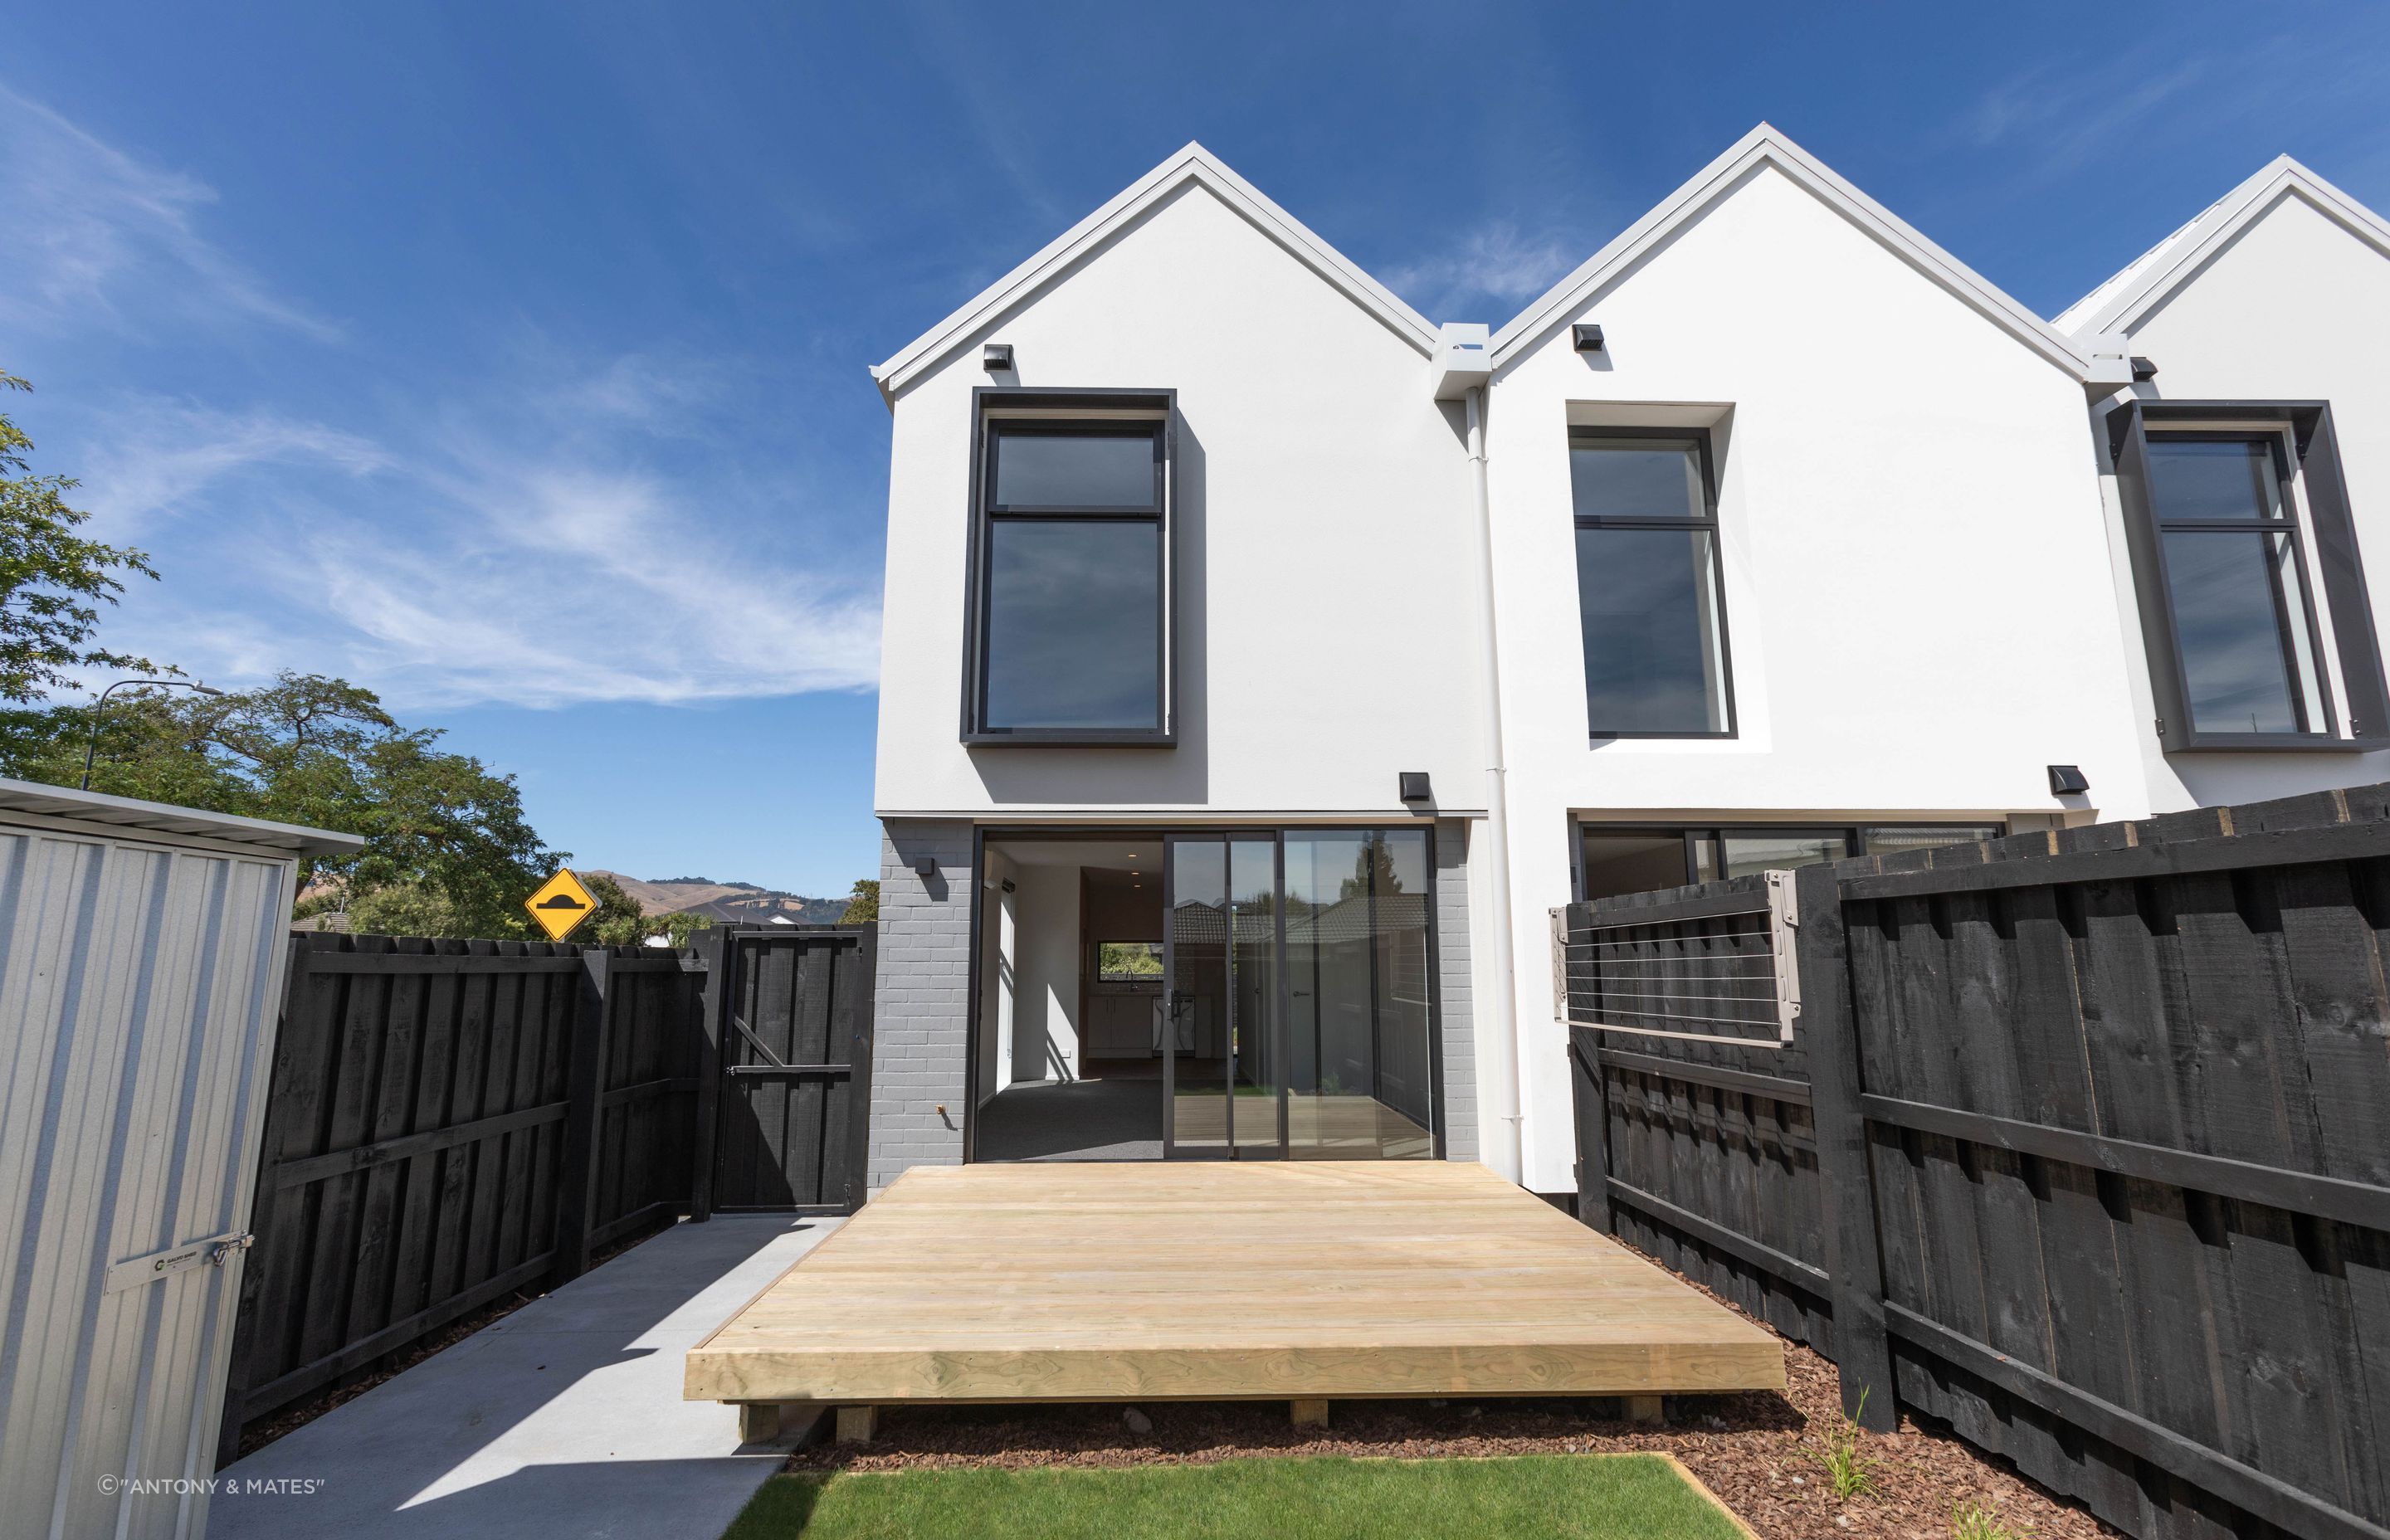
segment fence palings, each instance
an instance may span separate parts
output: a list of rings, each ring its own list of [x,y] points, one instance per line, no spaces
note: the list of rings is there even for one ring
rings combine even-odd
[[[1572,1031],[1583,1213],[1837,1360],[1850,1405],[1865,1388],[1871,1421],[1896,1397],[2136,1535],[2390,1536],[2390,1009],[2382,930],[2390,923],[2390,786],[1811,867],[1800,874],[1802,1023],[1790,1047],[1701,1043],[1576,1026]],[[1683,892],[1572,906],[1573,929],[1676,900]],[[1748,890],[1741,879],[1689,892],[1700,897]]]

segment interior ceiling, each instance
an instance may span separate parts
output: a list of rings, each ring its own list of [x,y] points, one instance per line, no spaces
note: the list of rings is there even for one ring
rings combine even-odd
[[[1163,849],[1159,840],[1083,840],[990,839],[986,847],[1022,866],[1089,866],[1160,874]]]

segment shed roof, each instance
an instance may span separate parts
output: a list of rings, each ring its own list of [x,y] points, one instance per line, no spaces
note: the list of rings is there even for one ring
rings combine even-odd
[[[364,848],[364,839],[349,834],[0,777],[0,822],[10,812],[39,815],[114,828],[127,832],[198,838],[259,847],[277,853],[311,856],[346,855]]]
[[[2059,315],[2054,323],[2061,331],[2078,336],[2134,329],[2240,234],[2290,198],[2301,199],[2363,242],[2390,257],[2390,223],[2286,154],[2277,158]]]

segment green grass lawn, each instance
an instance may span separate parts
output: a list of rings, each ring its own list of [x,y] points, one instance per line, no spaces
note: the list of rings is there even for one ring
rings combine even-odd
[[[1738,1527],[1659,1457],[1631,1455],[1414,1460],[1270,1458],[1113,1469],[966,1469],[780,1476],[768,1482],[729,1529],[724,1540],[906,1540],[913,1536],[1034,1536],[1044,1540],[1435,1540],[1439,1537],[1581,1536],[1617,1540],[1741,1540]]]

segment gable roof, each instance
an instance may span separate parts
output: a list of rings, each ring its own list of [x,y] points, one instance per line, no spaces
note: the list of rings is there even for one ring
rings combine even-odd
[[[1516,357],[1652,250],[1707,212],[1740,178],[1759,166],[1770,166],[1797,184],[1936,284],[2078,379],[2089,372],[2088,361],[2074,343],[2034,313],[1977,274],[1767,123],[1762,122],[1501,328],[1493,338],[1493,365],[1497,368]]]
[[[2277,158],[2062,314],[2054,325],[2073,336],[2130,330],[2174,295],[2205,263],[2286,199],[2298,198],[2361,240],[2390,257],[2390,224],[2286,154]]]
[[[1192,141],[870,372],[890,400],[977,330],[1048,284],[1146,212],[1189,183],[1204,187],[1257,229],[1426,355],[1433,353],[1437,329],[1421,315],[1201,146]]]

